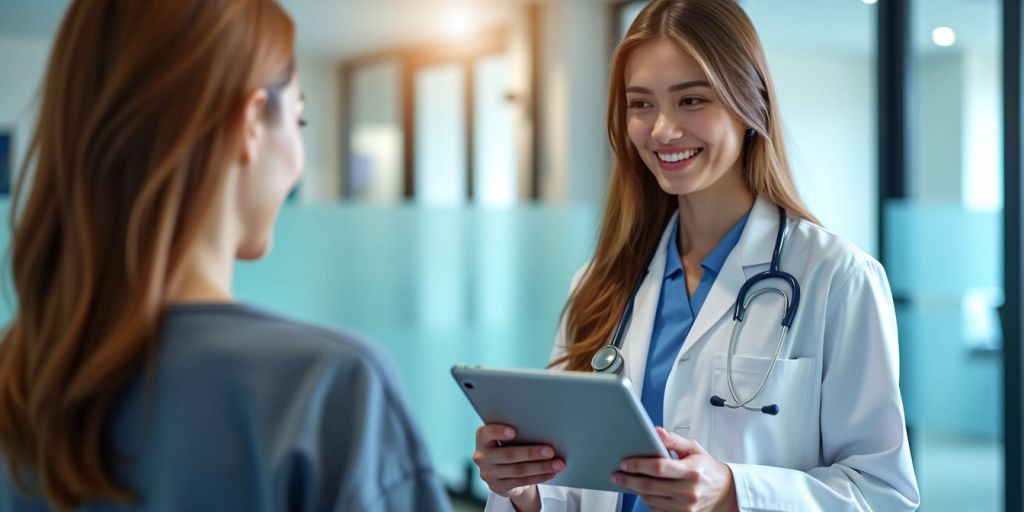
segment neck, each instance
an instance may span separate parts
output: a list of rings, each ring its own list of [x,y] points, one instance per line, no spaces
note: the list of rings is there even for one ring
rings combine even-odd
[[[750,210],[756,197],[747,187],[740,172],[730,171],[720,178],[718,182],[707,189],[678,197],[679,207],[679,251],[684,260],[701,262],[728,233]]]
[[[186,264],[179,287],[170,300],[175,303],[188,302],[230,302],[234,300],[231,292],[233,273],[233,257],[225,258],[222,254],[202,248],[196,248]]]
[[[180,281],[171,297],[171,302],[230,302],[234,300],[231,293],[235,258],[237,250],[238,233],[230,219],[232,210],[228,202],[222,199],[212,210],[193,247],[187,255]]]

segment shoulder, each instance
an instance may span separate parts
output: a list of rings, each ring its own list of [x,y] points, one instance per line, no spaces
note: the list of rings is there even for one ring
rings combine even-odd
[[[576,270],[571,280],[570,290],[575,290],[585,277],[591,266],[592,261],[589,260]]]
[[[809,271],[814,270],[828,274],[840,281],[862,273],[884,273],[879,262],[872,256],[847,239],[819,225],[806,220],[791,218],[789,222],[789,232],[786,239],[784,252],[787,260],[791,260],[796,268],[804,268]]]
[[[381,350],[354,333],[291,319],[256,307],[242,304],[175,306],[167,314],[161,334],[161,355],[172,368],[202,361],[205,366],[222,368],[224,377],[236,374],[247,379],[256,373],[267,379],[293,380],[308,372],[322,372],[342,368],[349,372],[360,370],[358,374],[387,382],[394,380],[394,372],[390,360]]]
[[[372,348],[355,333],[289,318],[258,307],[239,303],[224,304],[202,304],[173,306],[165,318],[164,334],[168,336],[189,333],[193,339],[208,334],[215,335],[226,341],[241,341],[254,348],[265,343],[280,347],[284,350],[305,351],[348,352],[376,358],[376,350]]]

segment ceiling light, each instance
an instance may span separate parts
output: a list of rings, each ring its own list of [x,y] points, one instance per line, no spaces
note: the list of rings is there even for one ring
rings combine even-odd
[[[445,34],[454,39],[462,39],[467,37],[472,32],[474,21],[467,10],[461,7],[451,6],[444,10],[442,14],[442,24]]]
[[[876,4],[878,0],[862,0],[864,4],[872,5]]]
[[[950,27],[940,26],[932,30],[932,39],[935,44],[939,46],[946,47],[952,46],[956,40],[956,35],[954,30]]]

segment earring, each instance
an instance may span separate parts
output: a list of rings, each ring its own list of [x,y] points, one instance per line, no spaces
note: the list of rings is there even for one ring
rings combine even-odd
[[[745,134],[748,139],[752,138],[755,136],[756,132],[753,128],[748,128],[750,129],[747,129]]]

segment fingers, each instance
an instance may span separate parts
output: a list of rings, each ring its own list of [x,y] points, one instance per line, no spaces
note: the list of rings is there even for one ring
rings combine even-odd
[[[473,460],[480,470],[480,477],[487,483],[491,490],[503,495],[516,488],[531,485],[549,480],[566,468],[564,460],[555,458],[554,448],[546,445],[500,446],[496,442],[515,439],[515,430],[505,425],[490,424],[480,427],[477,432],[477,449],[473,456]]]
[[[692,454],[702,454],[706,452],[701,445],[695,440],[683,437],[677,434],[669,432],[660,426],[655,429],[662,441],[668,450],[677,452],[680,459]]]
[[[537,463],[524,463],[501,465],[480,465],[480,478],[485,481],[491,490],[502,496],[508,496],[510,491],[518,488],[545,482],[551,479],[565,468],[565,463],[561,460],[556,460]]]
[[[557,473],[563,471],[565,466],[564,461],[557,459],[552,461],[534,462],[526,462],[511,464],[494,464],[486,463],[479,465],[481,478],[488,482],[496,480],[512,478],[525,478],[550,473]]]
[[[499,441],[505,441],[514,439],[516,434],[515,430],[510,426],[499,424],[486,424],[477,429],[476,439],[478,448],[485,446],[494,446]]]
[[[495,464],[513,464],[525,462],[540,461],[548,460],[553,458],[555,454],[553,449],[549,446],[543,445],[530,445],[526,446],[496,447],[488,450],[491,454],[490,461]]]
[[[676,480],[668,480],[619,472],[612,473],[612,482],[620,486],[628,489],[639,495],[646,495],[666,498],[670,498],[689,491],[694,486],[690,483]]]
[[[664,479],[683,480],[692,481],[699,477],[699,472],[684,460],[676,460],[665,458],[639,457],[624,460],[620,466],[622,472]]]

